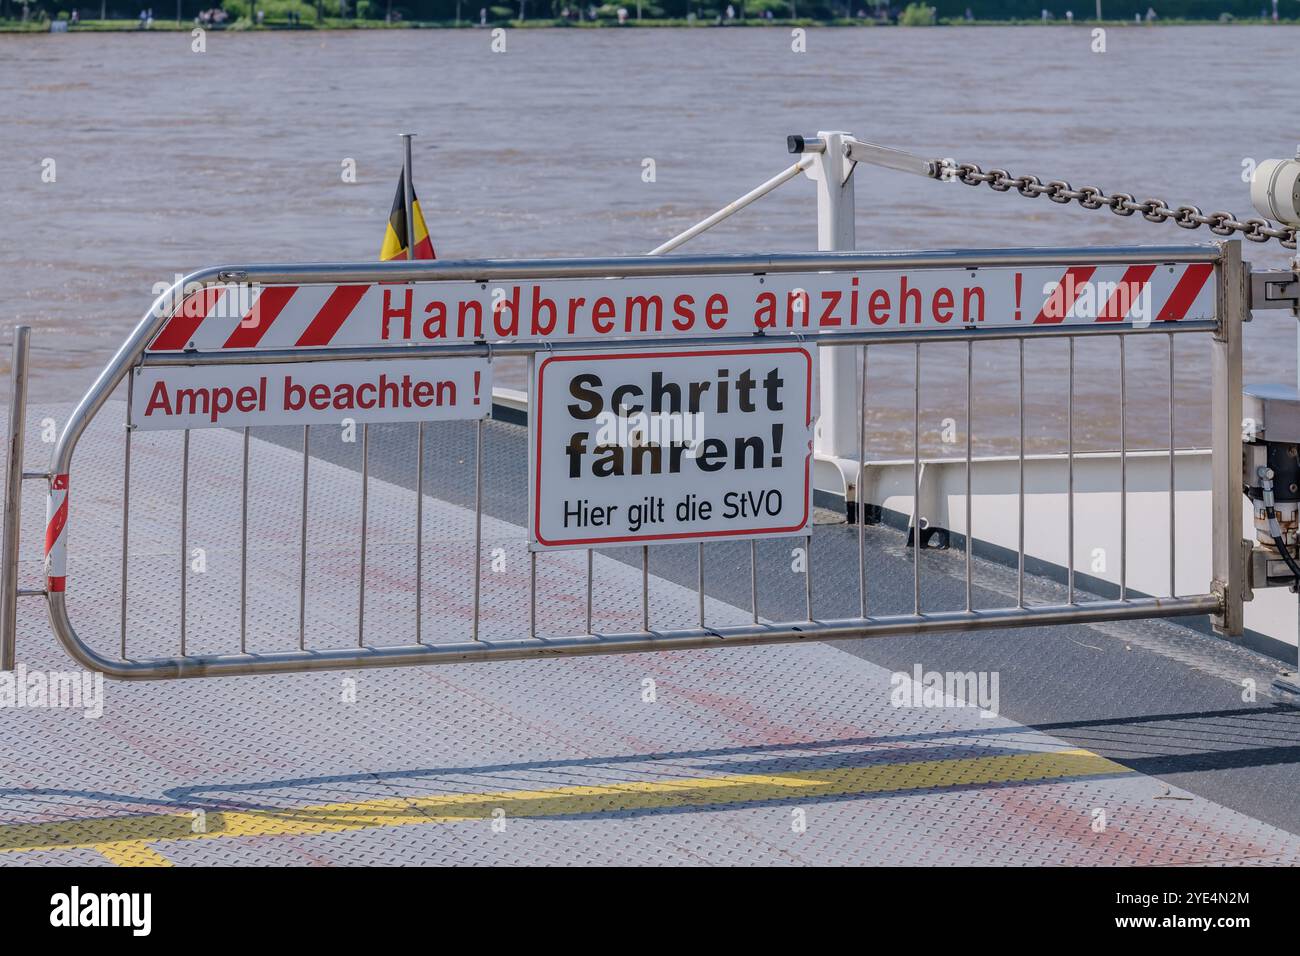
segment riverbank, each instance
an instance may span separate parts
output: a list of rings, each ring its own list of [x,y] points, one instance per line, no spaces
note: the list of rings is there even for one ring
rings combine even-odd
[[[992,20],[941,19],[929,24],[904,24],[867,18],[818,20],[808,18],[770,20],[752,17],[723,24],[713,19],[654,19],[630,20],[621,24],[611,20],[575,22],[561,19],[491,20],[484,24],[465,21],[404,21],[389,23],[383,20],[325,19],[318,23],[268,20],[256,26],[242,20],[218,26],[206,25],[205,30],[224,32],[259,32],[333,30],[470,29],[488,27],[508,27],[512,29],[590,29],[742,27],[749,28],[838,27],[849,28],[911,26],[965,27],[1027,26],[1032,27],[1127,27],[1237,25],[1294,25],[1300,22],[1295,19],[1275,21],[1257,18],[1238,18],[1223,20],[1172,18],[1152,21],[1079,19],[1073,20],[1010,19]],[[200,25],[193,21],[155,20],[147,30],[141,28],[138,19],[103,20],[83,20],[67,29],[69,33],[127,33],[189,31]],[[0,21],[0,33],[51,33],[51,22]]]

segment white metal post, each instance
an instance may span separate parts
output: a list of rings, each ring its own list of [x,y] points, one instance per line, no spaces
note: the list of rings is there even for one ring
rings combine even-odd
[[[815,450],[818,455],[841,459],[856,458],[861,409],[854,408],[859,392],[861,373],[857,347],[820,347],[820,415],[815,434]],[[852,175],[854,163],[847,158],[845,142],[853,139],[852,134],[842,131],[818,131],[818,138],[826,145],[823,152],[810,154],[815,160],[805,173],[816,183],[817,205],[818,249],[824,251],[850,251],[856,248],[855,219],[855,196]]]

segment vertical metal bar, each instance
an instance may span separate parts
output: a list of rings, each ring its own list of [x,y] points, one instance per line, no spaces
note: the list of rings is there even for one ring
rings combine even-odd
[[[1075,339],[1072,335],[1068,340],[1069,364],[1067,394],[1067,603],[1071,604],[1075,603],[1075,590],[1074,541],[1075,525],[1074,494],[1074,388],[1075,366]]]
[[[1024,608],[1025,548],[1025,385],[1024,362],[1024,338],[1017,339],[1018,351],[1018,413],[1019,431],[1018,454],[1018,547],[1017,580],[1017,606]]]
[[[1175,481],[1175,410],[1174,333],[1167,334],[1168,346],[1169,399],[1168,406],[1169,456],[1168,462],[1169,502],[1168,516],[1169,524],[1169,540],[1168,544],[1169,566],[1169,596],[1176,596],[1175,558],[1176,540]]]
[[[752,623],[757,624],[759,620],[758,605],[757,570],[756,539],[750,538],[750,570]]]
[[[858,402],[859,428],[859,440],[856,478],[857,486],[858,550],[860,609],[860,617],[865,619],[867,612],[866,577],[865,564],[865,530],[867,502],[865,496],[865,439],[866,431],[865,408],[867,373],[867,347],[864,343],[862,347],[860,384]]]
[[[967,392],[966,397],[967,409],[965,461],[965,531],[966,543],[965,566],[965,585],[966,611],[972,610],[972,583],[973,575],[972,558],[973,544],[972,511],[973,426],[973,341],[967,341]]]
[[[476,422],[475,487],[475,530],[472,639],[478,642],[480,622],[482,515],[483,459],[483,420],[479,418]]]
[[[242,458],[241,542],[240,589],[240,653],[246,653],[247,567],[248,494],[250,434],[250,428],[246,425],[243,429]]]
[[[1212,590],[1222,598],[1222,612],[1211,617],[1215,630],[1225,635],[1241,635],[1243,628],[1243,601],[1245,565],[1242,549],[1242,324],[1248,317],[1248,269],[1241,259],[1241,242],[1236,240],[1221,243],[1222,259],[1215,276],[1219,281],[1217,308],[1219,328],[1214,337],[1212,356]]]
[[[361,480],[362,486],[361,509],[361,537],[359,555],[358,633],[357,640],[359,648],[364,646],[364,626],[366,583],[368,512],[368,464],[369,450],[368,423],[362,425],[362,467]]]
[[[188,553],[188,492],[190,445],[190,431],[187,427],[183,432],[181,499],[181,519],[180,538],[181,550],[180,585],[180,656],[186,656],[186,646],[187,630],[186,626]]]
[[[122,523],[119,625],[119,656],[125,661],[127,653],[127,610],[129,577],[128,573],[131,463],[132,437],[131,419],[132,409],[132,380],[133,372],[128,372],[127,405],[124,444],[124,463],[122,509]]]
[[[586,634],[592,634],[593,606],[593,588],[594,568],[593,549],[588,548],[586,553],[587,563],[586,592]]]
[[[649,584],[648,561],[648,546],[643,544],[642,549],[642,630],[648,632],[649,630]]]
[[[914,426],[913,443],[914,447],[912,528],[913,532],[913,566],[914,613],[920,615],[920,555],[923,540],[919,502],[920,482],[919,430],[920,360],[920,342],[914,344]]]
[[[1121,333],[1118,337],[1119,349],[1120,407],[1120,511],[1119,600],[1127,600],[1127,453],[1126,430],[1127,401],[1126,380],[1125,335]]]
[[[698,578],[697,582],[698,600],[698,624],[702,629],[705,625],[705,594],[704,571],[704,545],[702,541],[698,544],[697,561],[697,568]]]
[[[808,622],[814,620],[813,613],[813,595],[812,544],[812,534],[807,534],[805,541],[805,583],[806,613]]]
[[[303,456],[302,479],[302,499],[300,525],[300,551],[299,636],[298,643],[300,651],[305,649],[305,592],[307,557],[308,482],[309,476],[309,425],[304,425],[302,445]]]
[[[425,440],[425,422],[420,422],[417,429],[416,510],[416,527],[415,532],[416,542],[415,623],[415,643],[422,644],[422,580],[423,521],[424,454]]]
[[[7,457],[6,461],[3,545],[0,555],[0,587],[4,590],[0,602],[0,671],[13,671],[16,659],[16,626],[23,462],[25,439],[30,341],[30,326],[15,326],[13,339]]]
[[[537,566],[537,551],[529,551],[530,565],[529,606],[529,637],[535,639],[537,635],[536,608]]]

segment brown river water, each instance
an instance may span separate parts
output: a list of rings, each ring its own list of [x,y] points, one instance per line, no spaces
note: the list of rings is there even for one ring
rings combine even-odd
[[[1104,53],[1093,53],[1089,28],[812,29],[804,53],[793,53],[788,29],[511,30],[505,53],[492,53],[486,30],[210,34],[206,52],[193,53],[188,34],[0,35],[0,323],[34,325],[33,399],[52,402],[76,399],[149,304],[154,284],[202,266],[228,262],[376,259],[400,164],[398,131],[416,130],[416,183],[440,258],[640,254],[786,166],[785,135],[839,127],[876,142],[1049,178],[1252,216],[1242,161],[1292,155],[1298,134],[1277,123],[1287,87],[1262,82],[1266,65],[1289,63],[1296,33],[1286,27],[1113,27]],[[862,167],[857,174],[859,248],[877,249],[1209,242],[1209,234],[979,189]],[[816,248],[812,183],[799,179],[684,248],[701,252],[799,251]],[[870,443],[874,455],[911,454],[911,347],[871,348]],[[1115,447],[1119,413],[1115,342],[1078,345],[1075,423],[1077,448]],[[1015,347],[990,343],[976,349],[976,452],[1015,450]],[[1162,336],[1130,343],[1128,429],[1133,445],[1168,446],[1167,354]],[[1030,343],[1026,398],[1030,450],[1058,448],[1064,436],[1065,343]],[[957,454],[940,440],[945,418],[966,426],[963,345],[923,350],[923,447]],[[1201,335],[1178,339],[1176,444],[1203,444],[1208,436],[1207,349]],[[1264,311],[1246,329],[1246,381],[1295,381],[1295,320]],[[1246,244],[1245,254],[1257,267],[1282,268],[1288,259],[1281,247]],[[514,364],[498,381],[522,387],[523,370]],[[656,182],[642,182],[645,158],[655,160]],[[46,159],[55,160],[56,182],[41,181]],[[340,175],[348,159],[356,161],[355,184]]]

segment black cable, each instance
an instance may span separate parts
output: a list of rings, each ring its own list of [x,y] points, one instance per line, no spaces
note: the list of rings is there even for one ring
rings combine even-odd
[[[1271,537],[1290,571],[1297,580],[1297,584],[1300,584],[1300,567],[1292,557],[1287,546],[1280,535],[1272,534]],[[1265,514],[1271,524],[1276,521],[1274,509],[1266,505]]]

